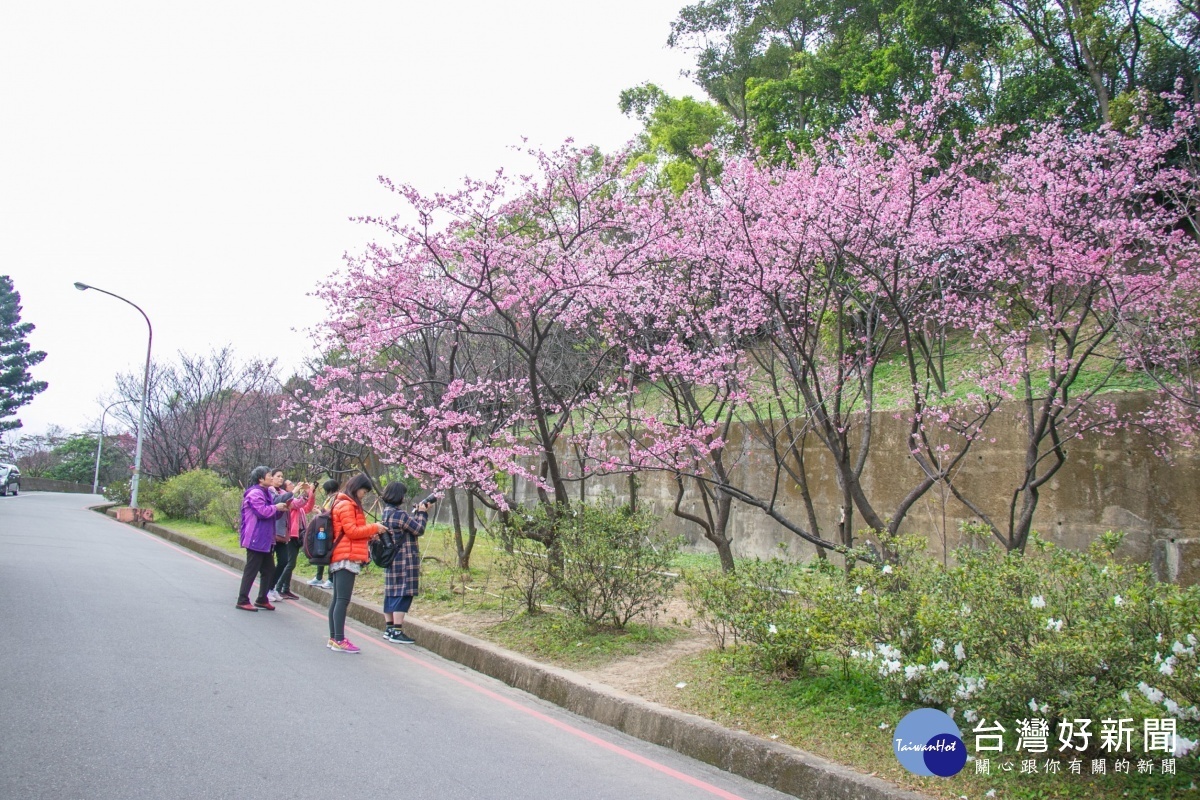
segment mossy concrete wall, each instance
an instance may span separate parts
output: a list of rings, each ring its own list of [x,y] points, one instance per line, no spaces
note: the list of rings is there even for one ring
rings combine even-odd
[[[1179,448],[1170,462],[1156,453],[1157,442],[1144,432],[1131,427],[1108,434],[1092,433],[1066,443],[1067,462],[1042,489],[1033,527],[1045,540],[1081,550],[1106,531],[1123,531],[1127,536],[1119,554],[1137,562],[1156,563],[1156,549],[1165,553],[1158,560],[1166,570],[1166,553],[1179,540],[1200,539],[1200,459],[1186,448]],[[954,478],[957,486],[995,520],[1006,525],[1013,494],[1022,483],[1026,436],[1020,421],[1010,414],[998,413],[988,422],[984,439],[974,445]],[[862,483],[881,516],[888,517],[922,476],[906,445],[907,425],[888,413],[876,413],[872,420],[873,440]],[[940,558],[966,541],[959,526],[978,519],[941,484],[930,490],[908,513],[900,531],[927,536],[930,555]],[[731,520],[735,555],[744,557],[780,555],[806,560],[815,549],[755,508],[735,503]],[[811,433],[804,444],[809,487],[824,537],[835,538],[841,511],[841,496],[828,451]],[[770,496],[777,474],[771,450],[743,427],[734,432],[728,450],[736,464],[733,481],[760,496]],[[664,526],[684,536],[696,550],[712,550],[697,526],[672,516],[676,489],[673,477],[661,471],[639,474],[639,500],[664,517]],[[793,480],[782,474],[779,481],[779,510],[802,525],[807,520],[801,494]],[[587,481],[583,491],[590,499],[608,495],[623,503],[628,497],[628,477],[611,476]],[[1152,400],[1144,394],[1111,395],[1116,418],[1132,418]],[[1177,568],[1174,574],[1182,583],[1200,580],[1200,560],[1195,568]],[[683,503],[685,510],[703,512],[694,492]],[[856,514],[855,530],[866,527]]]

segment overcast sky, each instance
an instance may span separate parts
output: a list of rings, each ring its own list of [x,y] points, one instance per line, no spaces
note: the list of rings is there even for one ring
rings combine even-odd
[[[278,356],[286,367],[298,366],[312,345],[304,329],[320,320],[321,304],[306,295],[323,276],[340,271],[342,253],[359,251],[372,231],[348,221],[351,216],[399,211],[394,198],[375,181],[379,174],[430,191],[454,188],[464,176],[487,177],[500,167],[518,170],[525,164],[513,149],[526,136],[532,144],[553,148],[567,138],[613,150],[637,134],[639,127],[616,109],[619,90],[650,80],[676,95],[700,93],[681,73],[691,64],[688,54],[665,48],[670,23],[684,0],[614,0],[577,6],[561,2],[204,2],[60,2],[41,0],[0,7],[0,274],[10,275],[22,297],[22,319],[37,326],[29,342],[49,355],[33,374],[50,388],[18,413],[26,433],[42,433],[52,423],[78,431],[97,421],[116,372],[142,371],[147,327],[135,310],[108,296],[71,287],[78,280],[124,296],[144,308],[154,326],[155,360],[232,344],[241,356]]]

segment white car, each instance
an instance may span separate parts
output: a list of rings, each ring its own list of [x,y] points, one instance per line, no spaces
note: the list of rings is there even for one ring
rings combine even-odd
[[[0,496],[6,496],[11,489],[12,495],[18,495],[20,487],[20,473],[18,468],[14,465],[0,463]]]

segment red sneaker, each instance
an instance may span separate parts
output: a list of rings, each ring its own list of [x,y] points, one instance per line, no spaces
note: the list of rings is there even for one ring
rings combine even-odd
[[[281,593],[281,596],[286,599],[296,600],[300,599],[300,596],[288,590]]]
[[[246,611],[255,612],[259,610],[249,603],[237,603],[236,608]]]
[[[259,600],[254,602],[254,606],[258,609],[271,610],[275,610],[275,606],[266,600]]]

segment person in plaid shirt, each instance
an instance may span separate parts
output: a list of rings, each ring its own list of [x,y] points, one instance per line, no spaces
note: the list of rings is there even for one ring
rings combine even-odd
[[[392,642],[411,644],[415,641],[403,632],[402,627],[405,615],[409,611],[413,598],[419,590],[420,557],[417,540],[424,532],[428,517],[428,505],[419,504],[411,515],[400,509],[406,494],[406,484],[391,481],[385,488],[381,496],[384,506],[382,522],[394,536],[398,547],[395,559],[386,571],[384,610],[387,626],[383,638]]]

